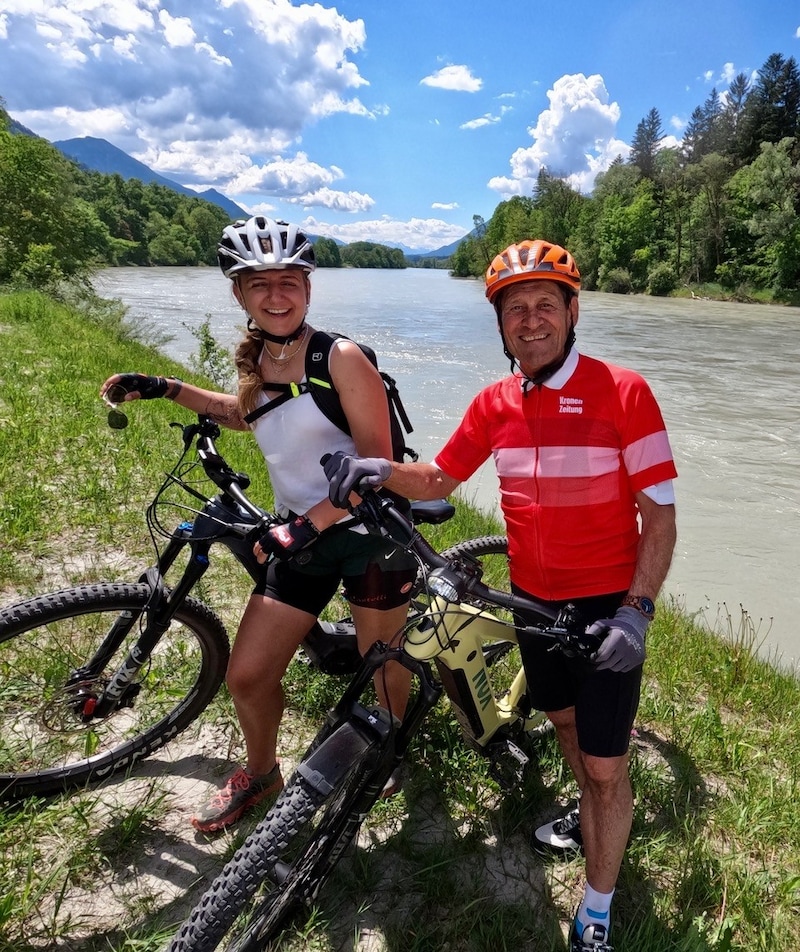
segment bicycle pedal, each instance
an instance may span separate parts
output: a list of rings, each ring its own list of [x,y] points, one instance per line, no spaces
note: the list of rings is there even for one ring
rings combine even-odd
[[[490,774],[503,789],[510,789],[523,780],[524,773],[530,759],[519,746],[509,739],[492,745],[488,751],[491,761]]]

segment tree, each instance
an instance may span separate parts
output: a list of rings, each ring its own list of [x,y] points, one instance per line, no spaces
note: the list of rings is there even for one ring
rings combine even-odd
[[[698,281],[713,280],[723,260],[725,235],[728,224],[727,216],[728,204],[725,186],[731,170],[730,161],[717,152],[703,157],[697,165],[692,166],[688,179],[696,194],[692,207],[691,225],[693,278]]]
[[[739,155],[739,145],[746,102],[750,92],[751,84],[745,73],[738,73],[730,84],[720,118],[721,138],[721,146],[727,155]]]
[[[652,108],[646,117],[639,122],[632,141],[629,162],[639,168],[643,177],[652,179],[655,175],[656,155],[661,141],[664,135],[661,118],[657,108]]]
[[[701,107],[697,107],[692,113],[684,135],[683,146],[687,161],[691,163],[697,163],[705,156],[722,148],[722,128],[720,120],[722,115],[722,107],[716,88],[713,88],[707,99]]]
[[[63,278],[85,277],[91,266],[108,255],[109,233],[91,205],[76,195],[76,167],[48,142],[39,138],[0,131],[0,283],[18,280],[37,286],[53,285]]]
[[[776,53],[768,57],[761,69],[746,102],[743,114],[741,139],[739,145],[741,158],[746,164],[758,158],[761,142],[779,143],[785,137],[796,139],[800,134],[800,69],[792,56],[786,61],[781,54]]]
[[[339,247],[333,239],[324,237],[320,237],[314,242],[314,247],[316,262],[318,267],[325,267],[338,268],[342,267],[342,261]]]
[[[738,248],[739,272],[755,284],[777,290],[798,288],[800,283],[800,164],[792,161],[793,139],[788,136],[776,144],[763,142],[759,157],[750,165],[738,171],[728,183],[727,191],[740,210],[739,220],[744,221],[748,234],[754,239],[753,250],[749,261],[742,260],[748,255],[749,248]]]
[[[661,237],[665,247],[662,259],[673,263],[676,274],[681,275],[683,270],[684,232],[687,210],[690,204],[690,193],[686,167],[681,160],[681,155],[678,149],[671,148],[660,150],[657,159],[656,179],[661,200],[660,212],[661,222]]]
[[[583,198],[579,192],[571,187],[566,180],[551,175],[543,168],[539,174],[533,200],[533,207],[528,215],[529,221],[528,226],[536,224],[526,237],[541,237],[563,246],[567,243],[568,237],[577,223]]]
[[[346,245],[341,252],[342,263],[346,266],[358,268],[377,268],[402,269],[406,267],[405,257],[400,249],[393,248],[380,244],[362,241]]]

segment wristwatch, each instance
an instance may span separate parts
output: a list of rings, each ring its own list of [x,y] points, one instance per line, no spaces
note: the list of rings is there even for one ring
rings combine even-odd
[[[649,620],[653,620],[655,612],[655,606],[652,600],[648,597],[628,594],[623,599],[621,605],[634,607]]]

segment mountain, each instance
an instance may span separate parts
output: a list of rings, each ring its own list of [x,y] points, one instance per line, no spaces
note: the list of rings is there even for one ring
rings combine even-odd
[[[427,251],[414,251],[403,249],[407,258],[412,261],[429,258],[446,258],[451,256],[463,241],[475,235],[475,228],[473,230],[450,244],[435,250]]]
[[[217,205],[233,220],[249,217],[249,213],[217,190],[211,188],[198,192],[155,172],[143,163],[133,158],[104,139],[87,136],[56,141],[51,144],[69,158],[87,169],[109,175],[118,174],[124,179],[137,179],[145,183],[154,182],[190,197],[198,197]],[[386,242],[387,246],[398,248],[411,261],[423,258],[445,258],[452,254],[463,238],[437,250],[431,251],[414,250],[402,244]],[[18,131],[35,135],[20,125]],[[345,242],[334,239],[339,246],[345,246]],[[310,239],[314,240],[319,236],[309,234]]]
[[[134,159],[106,140],[92,137],[80,137],[51,143],[67,157],[88,169],[106,174],[118,174],[124,179],[136,178],[145,183],[153,182],[190,197],[199,197],[220,207],[232,219],[248,218],[248,214],[245,210],[213,188],[199,192],[182,185],[153,171],[144,164]]]

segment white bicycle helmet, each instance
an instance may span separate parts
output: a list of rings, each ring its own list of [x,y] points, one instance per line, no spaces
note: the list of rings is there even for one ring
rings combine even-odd
[[[233,278],[242,271],[249,270],[255,271],[298,267],[307,272],[312,272],[316,266],[313,244],[297,225],[260,216],[234,222],[225,228],[218,246],[218,263],[225,277]]]

